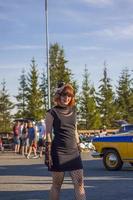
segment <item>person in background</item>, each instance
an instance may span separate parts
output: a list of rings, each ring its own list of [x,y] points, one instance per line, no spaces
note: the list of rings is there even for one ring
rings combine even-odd
[[[100,129],[100,135],[101,137],[106,136],[107,136],[106,126],[103,126],[103,129]]]
[[[27,157],[27,159],[29,159],[31,155],[32,151],[32,149],[34,154],[33,158],[38,158],[37,153],[37,137],[36,128],[34,126],[32,121],[29,121],[28,124],[28,132],[29,146],[29,151]]]
[[[3,153],[4,150],[2,138],[0,136],[0,149]]]
[[[24,123],[25,122],[21,121],[19,127],[19,132],[20,146],[19,152],[21,155],[22,151],[22,133],[24,125]]]
[[[79,149],[79,137],[77,132],[76,123],[76,115],[75,100],[75,96],[73,87],[70,84],[60,85],[55,94],[54,103],[55,101],[55,106],[48,111],[46,117],[46,142],[45,159],[45,163],[48,167],[48,170],[52,172],[52,185],[50,193],[50,200],[59,200],[60,191],[64,178],[65,172],[68,171],[72,179],[74,185],[75,195],[75,200],[86,200],[85,190],[84,189],[83,172],[83,168],[80,154]],[[51,133],[53,129],[53,134]]]
[[[14,151],[15,153],[19,153],[20,147],[20,122],[19,121],[15,121],[15,123],[13,127],[13,131],[14,141]]]
[[[38,128],[39,134],[38,146],[39,148],[39,157],[41,158],[43,153],[43,149],[46,136],[46,132],[45,123],[43,119],[40,121]]]
[[[22,155],[27,155],[29,143],[28,145],[28,123],[26,122],[24,122],[24,126],[23,126],[21,138],[22,140],[22,144],[21,151]]]
[[[36,133],[36,140],[38,143],[39,137],[39,131],[38,126],[35,121],[33,121],[33,125],[35,129]]]

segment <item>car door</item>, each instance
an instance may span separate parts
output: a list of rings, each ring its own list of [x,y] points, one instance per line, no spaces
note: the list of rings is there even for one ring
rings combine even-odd
[[[133,133],[131,133],[128,137],[128,158],[132,160],[133,162]]]

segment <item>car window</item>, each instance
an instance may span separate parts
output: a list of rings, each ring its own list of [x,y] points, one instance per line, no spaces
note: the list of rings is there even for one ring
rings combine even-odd
[[[133,130],[133,125],[126,125],[128,126],[124,126],[119,129],[119,133],[128,132]]]

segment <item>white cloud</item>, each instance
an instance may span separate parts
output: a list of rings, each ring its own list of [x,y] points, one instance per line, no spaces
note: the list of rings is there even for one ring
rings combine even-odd
[[[90,4],[99,5],[97,6],[105,5],[109,5],[113,4],[113,0],[83,0],[86,2]]]
[[[88,47],[88,46],[80,46],[80,47],[78,47],[78,49],[83,50],[83,51],[101,51],[101,50],[111,50],[106,48],[106,49],[104,47],[101,47],[101,46],[90,46]],[[77,48],[77,47],[76,48]]]
[[[1,78],[2,74],[1,76],[3,70],[3,74],[4,72],[4,71],[12,69],[11,70],[10,72],[14,72],[16,70],[19,71],[21,69],[23,69],[24,65],[18,62],[10,64],[9,63],[5,64],[0,64],[0,73],[1,71],[0,76]],[[12,71],[13,69],[14,71]],[[10,75],[9,73],[8,75]]]
[[[122,27],[115,27],[111,29],[106,29],[102,32],[106,35],[117,39],[119,38],[122,39],[133,39],[133,25],[128,25],[130,26]]]
[[[0,50],[23,50],[30,49],[34,50],[35,49],[40,49],[44,47],[41,45],[13,45],[11,46],[2,46],[1,45]]]
[[[89,32],[90,33],[85,33],[85,35],[94,35],[106,37],[110,37],[116,39],[133,39],[133,24],[130,25],[121,27],[116,26],[118,27],[106,28],[102,30],[98,30]]]
[[[9,17],[8,14],[4,13],[0,13],[0,21],[14,22],[18,21],[14,18]]]

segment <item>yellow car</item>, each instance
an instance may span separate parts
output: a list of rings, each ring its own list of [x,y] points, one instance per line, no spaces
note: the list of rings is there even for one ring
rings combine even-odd
[[[125,133],[109,136],[101,137],[97,137],[92,140],[92,143],[94,148],[92,154],[93,157],[102,157],[103,159],[103,163],[106,169],[109,170],[120,170],[122,167],[124,162],[128,162],[129,163],[133,166],[133,131]]]

